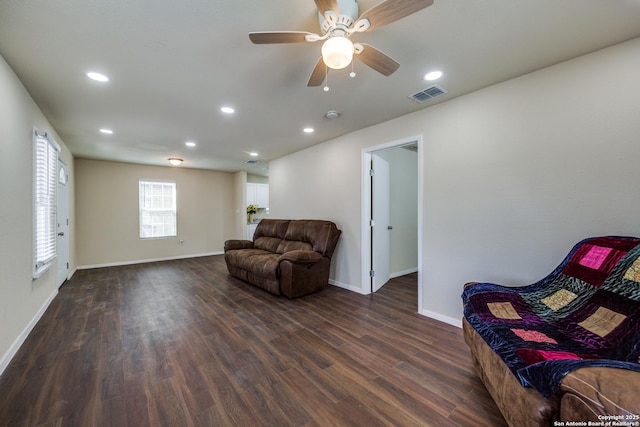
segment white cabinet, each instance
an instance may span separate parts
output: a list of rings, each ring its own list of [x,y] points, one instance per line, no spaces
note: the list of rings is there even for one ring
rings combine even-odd
[[[257,223],[247,224],[247,240],[253,240],[253,236],[257,227],[258,224]]]
[[[269,184],[256,184],[256,198],[258,207],[268,208],[269,204]]]
[[[249,205],[253,204],[258,206],[260,208],[269,208],[269,184],[253,183],[247,183],[247,204]]]

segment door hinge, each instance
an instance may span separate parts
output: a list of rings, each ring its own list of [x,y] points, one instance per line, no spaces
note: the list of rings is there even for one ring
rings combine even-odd
[[[370,273],[370,277],[375,277],[375,270],[370,270],[369,275]]]
[[[369,226],[372,227],[375,225],[374,222],[373,218],[372,220],[371,218],[369,221]]]
[[[67,271],[69,268],[69,264],[67,261],[66,265]]]
[[[375,176],[375,171],[374,169],[370,169],[369,174],[371,176]]]

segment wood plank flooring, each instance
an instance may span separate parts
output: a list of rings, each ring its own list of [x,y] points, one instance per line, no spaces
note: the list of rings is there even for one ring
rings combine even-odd
[[[506,423],[474,372],[460,329],[417,314],[417,294],[415,274],[395,279],[373,296],[364,296],[331,286],[321,292],[295,300],[277,297],[227,275],[222,255],[190,259],[79,271],[65,285],[0,378],[0,425],[23,426],[409,426],[502,426]]]

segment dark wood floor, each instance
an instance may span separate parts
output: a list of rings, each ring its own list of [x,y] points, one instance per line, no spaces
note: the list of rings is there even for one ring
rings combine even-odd
[[[0,425],[35,426],[442,426],[498,426],[506,425],[482,384],[475,376],[460,329],[417,314],[417,295],[415,275],[395,279],[374,296],[364,296],[331,286],[316,294],[294,300],[276,297],[228,276],[222,255],[183,260],[79,271],[64,286],[0,379]]]

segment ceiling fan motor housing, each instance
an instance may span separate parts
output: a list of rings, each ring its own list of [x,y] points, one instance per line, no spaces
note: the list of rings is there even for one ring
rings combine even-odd
[[[332,19],[328,20],[320,10],[318,14],[321,31],[323,36],[336,30],[336,29],[345,30],[351,27],[359,15],[359,8],[356,0],[337,0],[340,15]]]

